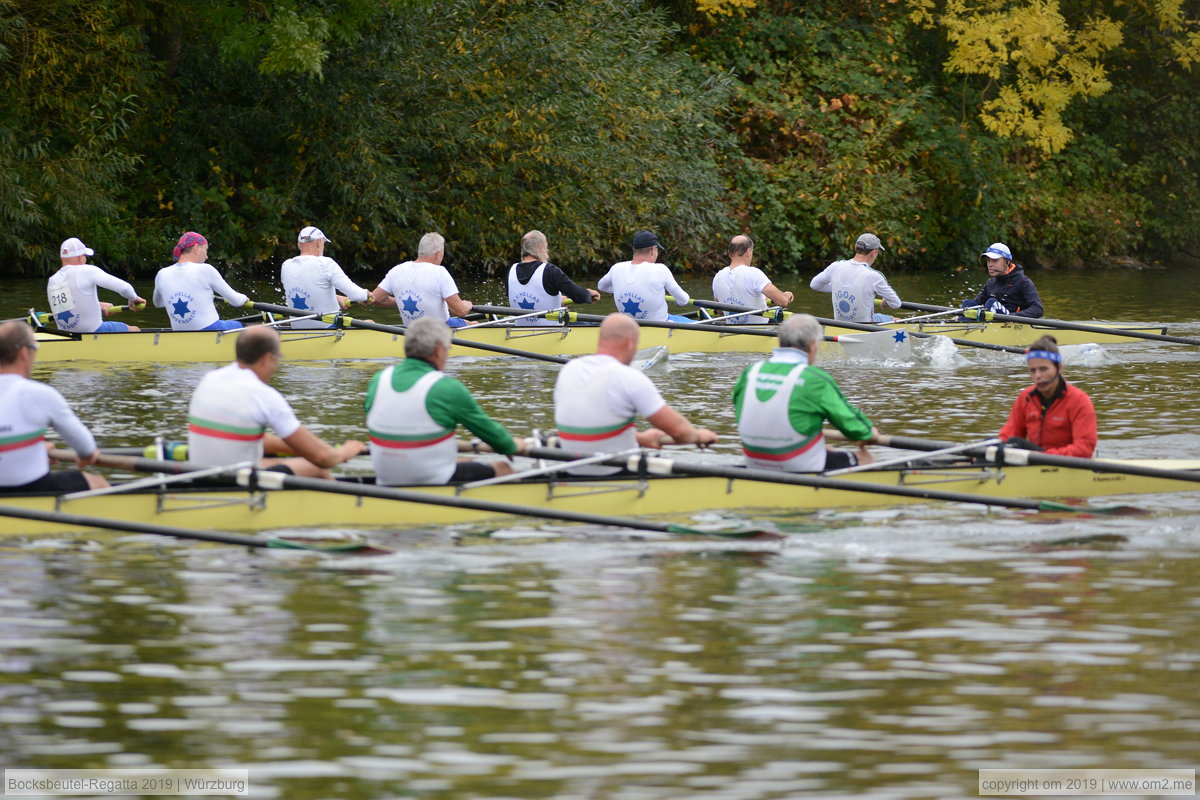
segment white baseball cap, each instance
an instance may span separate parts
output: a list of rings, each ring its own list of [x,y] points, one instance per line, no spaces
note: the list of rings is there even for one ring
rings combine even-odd
[[[60,247],[60,257],[67,258],[85,255],[89,256],[94,255],[94,250],[85,246],[83,242],[78,238],[72,237],[63,241]]]
[[[331,241],[320,229],[314,226],[306,226],[300,232],[298,236],[298,243],[302,243],[322,240]]]

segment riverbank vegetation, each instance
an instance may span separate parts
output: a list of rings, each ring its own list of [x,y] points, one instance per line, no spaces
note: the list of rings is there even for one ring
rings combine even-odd
[[[806,0],[285,0],[148,3],[131,0],[0,0],[0,254],[8,274],[41,274],[55,264],[58,241],[80,235],[114,271],[145,276],[166,263],[178,234],[192,228],[209,237],[213,261],[237,271],[268,271],[293,250],[296,230],[313,223],[330,233],[343,266],[377,271],[410,256],[425,229],[446,234],[450,263],[494,268],[515,259],[519,235],[534,226],[548,233],[556,262],[586,268],[621,256],[638,227],[656,229],[676,266],[707,267],[720,263],[724,241],[743,230],[756,237],[758,261],[778,270],[809,270],[847,252],[857,233],[872,229],[884,239],[891,266],[940,270],[968,262],[991,241],[1006,240],[1021,260],[1044,266],[1092,264],[1122,257],[1164,262],[1200,259],[1200,6],[1196,0]]]

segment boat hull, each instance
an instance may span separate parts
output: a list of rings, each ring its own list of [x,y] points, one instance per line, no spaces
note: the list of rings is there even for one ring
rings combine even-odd
[[[1,505],[210,530],[259,531],[301,528],[355,529],[360,528],[408,529],[503,520],[506,514],[303,490],[284,490],[253,493],[238,489],[200,489],[101,495],[63,502],[52,496],[0,496]],[[603,479],[594,481],[520,482],[469,489],[460,494],[471,499],[607,515],[689,515],[703,511],[727,510],[743,518],[758,515],[876,506],[929,501],[865,492],[823,489],[711,477],[669,477],[646,479]],[[1082,498],[1196,490],[1200,483],[1042,466],[991,468],[965,466],[934,469],[855,473],[844,477],[869,486],[910,486],[1004,498]],[[0,517],[0,535],[35,534],[77,530],[71,526]],[[1200,460],[1127,462],[1171,469],[1200,470]],[[455,486],[413,487],[432,496],[455,496]]]
[[[222,362],[233,361],[237,332],[205,332],[148,331],[135,333],[86,334],[76,339],[40,332],[39,362],[157,363]],[[288,361],[321,361],[403,358],[403,336],[366,329],[319,331],[282,329],[283,351]],[[596,352],[598,328],[592,324],[557,327],[533,328],[508,326],[456,331],[456,338],[548,355],[575,356]],[[982,343],[1025,347],[1046,332],[1054,333],[1060,344],[1103,343],[1140,341],[1129,337],[1051,329],[1033,325],[991,323],[969,324],[896,324],[889,327],[920,333],[937,333]],[[672,353],[770,352],[777,344],[776,336],[642,327],[640,347],[665,346]],[[455,344],[450,356],[490,357],[497,354]],[[850,334],[857,331],[830,326],[825,333],[831,336]],[[774,333],[771,327],[746,326],[758,331]],[[1132,328],[1148,332],[1162,332],[1163,328]]]

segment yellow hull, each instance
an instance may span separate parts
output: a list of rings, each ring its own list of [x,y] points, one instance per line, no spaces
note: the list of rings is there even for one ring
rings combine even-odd
[[[203,489],[104,495],[63,502],[52,496],[0,497],[3,505],[205,530],[260,531],[293,528],[331,528],[340,530],[362,528],[406,529],[506,519],[497,513],[318,492],[289,490],[252,493],[238,489]],[[471,499],[607,515],[688,515],[702,511],[729,509],[740,519],[770,513],[892,505],[925,501],[864,492],[822,489],[710,477],[672,477],[668,478],[599,480],[591,482],[520,483],[486,486],[461,493]],[[1006,498],[1089,498],[1113,495],[1195,491],[1200,483],[1037,466],[1006,467],[1001,470],[966,466],[924,470],[867,472],[843,476],[868,486],[912,486]],[[68,526],[0,517],[0,535],[62,532],[73,529]],[[1200,470],[1200,460],[1127,462],[1169,469]],[[455,487],[414,487],[430,495],[454,496]]]
[[[77,340],[40,332],[39,362],[159,363],[224,362],[232,361],[237,332],[147,332],[85,335]],[[290,361],[315,361],[403,358],[403,336],[370,330],[294,331],[282,330],[285,357]],[[548,355],[575,356],[595,352],[597,341],[596,326],[577,326],[545,328],[498,327],[477,329],[468,328],[455,333],[458,338]],[[912,325],[897,324],[890,326],[918,332],[937,333],[984,343],[1025,347],[1045,332],[1053,332],[1060,344],[1140,341],[1117,335],[1100,335],[1030,326],[995,323],[938,325],[917,323]],[[673,353],[769,352],[777,343],[774,336],[644,327],[641,333],[640,347],[666,346]],[[493,356],[490,352],[456,345],[450,356]],[[825,333],[832,336],[856,333],[848,329],[829,327]],[[1161,328],[1135,329],[1161,333]]]

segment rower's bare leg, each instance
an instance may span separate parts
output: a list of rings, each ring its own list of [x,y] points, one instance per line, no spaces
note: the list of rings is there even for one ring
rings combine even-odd
[[[265,468],[277,465],[283,465],[289,467],[294,475],[298,477],[310,477],[328,479],[332,479],[332,474],[329,470],[316,465],[306,459],[297,457],[284,459],[263,459],[261,466]]]
[[[104,476],[86,471],[81,471],[88,485],[89,489],[98,489],[110,487],[109,481]]]

